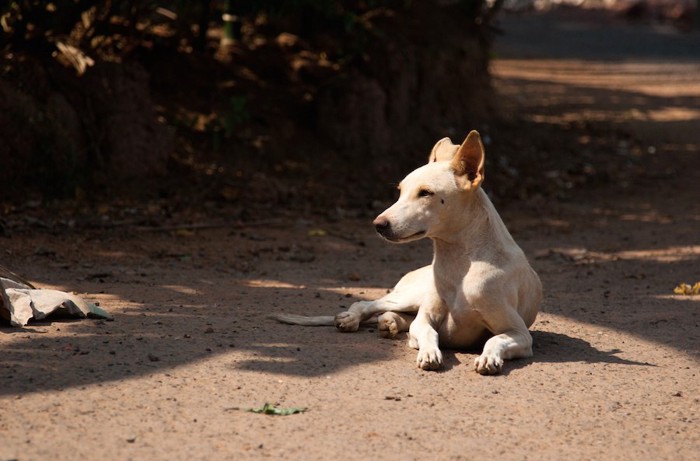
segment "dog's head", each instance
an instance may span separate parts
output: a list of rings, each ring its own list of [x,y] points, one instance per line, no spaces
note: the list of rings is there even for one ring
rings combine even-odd
[[[449,226],[456,221],[454,217],[461,215],[470,199],[478,189],[484,178],[484,150],[479,133],[472,130],[460,146],[455,145],[447,138],[438,141],[431,152],[428,163],[410,173],[399,185],[400,195],[396,203],[379,215],[373,222],[378,233],[388,241],[400,243],[416,240],[425,237],[437,236],[444,232],[450,232]]]

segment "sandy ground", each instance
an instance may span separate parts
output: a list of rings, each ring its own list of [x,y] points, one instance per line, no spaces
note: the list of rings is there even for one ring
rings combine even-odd
[[[534,358],[508,362],[502,376],[482,377],[471,369],[476,353],[447,351],[444,371],[425,372],[415,367],[415,352],[402,340],[381,339],[371,327],[349,335],[327,328],[289,327],[265,319],[269,312],[333,314],[358,299],[378,298],[407,271],[430,261],[429,242],[398,246],[386,244],[372,233],[370,216],[335,221],[289,216],[283,226],[276,222],[247,227],[159,233],[125,229],[80,231],[68,237],[39,231],[0,240],[4,263],[42,286],[77,290],[114,314],[115,321],[58,321],[31,325],[25,329],[0,328],[0,459],[36,460],[49,459],[473,459],[691,460],[700,452],[700,298],[672,294],[677,283],[700,281],[700,133],[699,58],[670,52],[699,37],[646,28],[618,27],[619,32],[663,44],[669,52],[614,56],[608,31],[596,41],[601,24],[557,22],[539,18],[506,19],[508,34],[500,43],[494,69],[508,109],[540,123],[564,123],[581,116],[631,129],[657,156],[652,169],[638,180],[575,193],[571,201],[531,201],[513,204],[501,214],[545,283],[544,309],[533,327]],[[268,402],[281,407],[305,407],[306,412],[289,416],[259,415],[244,410]],[[527,39],[534,36],[556,39],[546,43]]]

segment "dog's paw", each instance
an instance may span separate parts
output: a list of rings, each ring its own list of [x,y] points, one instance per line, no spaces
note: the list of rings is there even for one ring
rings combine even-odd
[[[386,312],[379,316],[378,321],[378,329],[381,337],[395,339],[400,331],[400,327],[398,322],[401,320],[398,315],[392,312]]]
[[[483,375],[490,375],[497,374],[501,371],[504,361],[500,356],[485,353],[475,359],[474,365],[477,372]]]
[[[441,368],[443,363],[443,359],[441,351],[437,347],[433,348],[420,348],[416,360],[418,367],[424,370],[435,370]]]
[[[346,311],[340,313],[335,316],[335,325],[340,331],[347,332],[353,332],[359,330],[360,320],[360,315]]]

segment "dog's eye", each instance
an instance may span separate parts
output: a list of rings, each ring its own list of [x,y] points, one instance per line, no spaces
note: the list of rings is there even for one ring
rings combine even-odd
[[[420,189],[417,196],[422,198],[424,197],[428,197],[433,195],[435,194],[431,191],[427,189]]]

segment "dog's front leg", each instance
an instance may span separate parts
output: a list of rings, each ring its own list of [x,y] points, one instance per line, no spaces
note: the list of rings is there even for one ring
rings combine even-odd
[[[432,304],[421,306],[415,320],[411,324],[409,330],[409,346],[418,349],[416,361],[419,368],[426,370],[433,370],[441,368],[443,363],[442,353],[439,348],[439,339],[437,331],[438,326],[442,323],[445,315],[444,309],[439,301]]]
[[[485,343],[482,354],[476,358],[474,363],[476,371],[481,374],[495,374],[500,372],[505,359],[523,358],[532,356],[532,337],[524,322],[514,309],[506,309],[506,315],[493,316],[492,326],[496,325],[495,317],[499,318],[499,327],[494,333],[502,332],[494,336]]]

